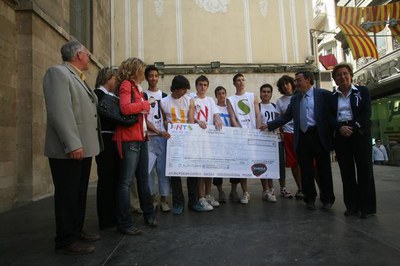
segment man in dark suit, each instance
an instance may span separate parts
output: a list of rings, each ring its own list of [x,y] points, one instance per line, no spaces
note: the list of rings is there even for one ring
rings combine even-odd
[[[353,86],[352,81],[353,73],[352,68],[349,64],[343,63],[339,63],[333,70],[332,75],[338,87],[332,94],[331,108],[335,131],[334,140],[334,146],[342,177],[344,200],[346,207],[345,216],[356,215],[360,212],[362,218],[368,218],[376,213],[376,197],[372,161],[371,126],[370,115],[371,117],[371,101],[369,92],[367,87],[361,86]]]
[[[101,237],[97,235],[90,235],[82,231],[86,208],[86,200],[92,157],[98,154],[102,145],[100,130],[100,125],[97,115],[97,98],[95,94],[85,83],[85,76],[82,71],[88,70],[90,55],[87,49],[78,42],[74,41],[65,44],[61,49],[63,64],[50,67],[44,76],[43,85],[45,101],[47,112],[47,124],[45,142],[45,154],[49,160],[55,190],[54,197],[55,202],[56,232],[55,244],[56,252],[68,254],[81,254],[93,252],[95,247],[82,244],[81,241],[95,241]]]
[[[315,210],[315,199],[317,195],[314,178],[317,174],[320,180],[320,199],[323,203],[322,210],[329,210],[334,202],[335,198],[334,196],[330,158],[331,142],[331,128],[329,122],[329,106],[331,94],[328,90],[318,89],[313,87],[313,76],[311,72],[299,72],[294,75],[298,93],[292,96],[290,104],[285,114],[268,123],[268,129],[273,130],[283,125],[293,119],[294,125],[294,147],[297,154],[302,178],[302,185],[305,196],[304,200],[306,204],[306,208],[310,210]]]

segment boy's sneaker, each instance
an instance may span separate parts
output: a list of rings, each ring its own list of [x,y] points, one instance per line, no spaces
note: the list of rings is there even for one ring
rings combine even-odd
[[[244,192],[242,198],[240,200],[241,203],[244,204],[248,204],[250,200],[250,196],[248,192]]]
[[[225,203],[226,201],[226,196],[224,192],[225,191],[222,191],[219,193],[218,200],[220,203]]]
[[[182,207],[184,206],[178,205],[177,204],[173,206],[173,208],[172,212],[174,215],[178,215],[182,214],[184,208]]]
[[[193,207],[193,210],[198,212],[202,212],[211,211],[213,210],[213,208],[207,201],[204,197],[201,197]]]
[[[231,191],[229,197],[231,201],[235,202],[239,202],[240,200],[240,199],[237,192],[235,191],[232,192]]]
[[[169,212],[170,210],[170,206],[169,208],[168,202],[164,201],[161,201],[160,204],[160,208],[162,212]]]
[[[293,198],[292,194],[290,193],[292,192],[287,191],[287,190],[284,186],[282,189],[281,187],[280,193],[281,197],[289,199]]]
[[[274,203],[276,202],[276,198],[275,193],[273,189],[269,189],[271,190],[267,190],[263,192],[263,200]]]
[[[206,195],[206,199],[209,204],[213,207],[219,207],[220,205],[218,201],[216,201],[214,197],[210,195]]]
[[[302,191],[300,190],[298,190],[295,195],[295,197],[297,200],[301,200],[304,199],[305,196],[304,195]]]

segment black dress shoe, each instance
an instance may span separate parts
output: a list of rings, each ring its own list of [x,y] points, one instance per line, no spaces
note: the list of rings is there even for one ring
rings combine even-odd
[[[145,220],[145,224],[149,226],[150,227],[157,227],[157,222],[155,218],[150,218]]]
[[[322,207],[322,210],[327,211],[328,211],[332,208],[332,204],[330,203],[324,203]]]
[[[77,242],[76,242],[64,247],[56,248],[55,252],[61,254],[74,255],[78,255],[87,254],[92,252],[96,249],[94,248],[96,247],[87,245]]]
[[[102,237],[100,235],[96,234],[91,234],[86,232],[82,232],[80,238],[81,241],[89,242],[93,242],[98,240]]]
[[[133,226],[129,228],[119,229],[119,230],[121,233],[126,235],[133,236],[141,235],[143,232],[143,231]]]
[[[358,211],[352,210],[346,210],[344,213],[345,216],[351,216],[359,214],[358,213]]]
[[[311,210],[316,210],[315,204],[312,202],[308,203],[306,203],[306,209]]]
[[[360,218],[362,219],[366,219],[375,215],[375,213],[361,213]]]

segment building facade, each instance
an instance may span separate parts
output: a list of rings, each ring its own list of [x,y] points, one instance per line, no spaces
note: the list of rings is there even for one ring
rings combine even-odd
[[[160,88],[168,93],[173,76],[177,74],[186,74],[194,89],[194,80],[203,73],[210,79],[209,95],[213,97],[213,89],[219,85],[224,86],[231,95],[235,90],[232,83],[233,76],[240,71],[245,75],[248,90],[258,94],[259,87],[266,82],[276,86],[276,81],[284,74],[294,75],[297,71],[305,69],[316,71],[310,32],[313,27],[311,0],[208,0],[177,0],[173,1],[161,0],[125,0],[112,2],[114,16],[113,25],[113,64],[118,65],[127,57],[138,57],[148,64],[156,63],[161,69]],[[277,90],[274,94],[274,99],[280,96]]]
[[[43,154],[46,117],[42,85],[42,80],[45,72],[50,65],[61,63],[60,47],[67,41],[77,39],[87,47],[92,55],[92,59],[90,69],[87,74],[89,85],[93,86],[99,68],[110,63],[111,55],[110,20],[111,22],[110,4],[108,0],[85,1],[73,0],[69,1],[55,0],[51,1],[37,0],[0,0],[0,57],[3,64],[0,73],[1,80],[0,89],[0,110],[2,114],[0,121],[1,138],[0,143],[0,212],[5,211],[20,205],[53,194],[53,185],[47,159]]]
[[[53,185],[47,159],[43,156],[46,116],[42,86],[43,75],[50,65],[61,63],[60,48],[67,41],[77,39],[91,51],[91,66],[87,74],[89,86],[93,86],[98,70],[107,65],[117,66],[128,57],[139,57],[149,64],[157,63],[161,73],[160,88],[168,93],[173,75],[182,74],[188,76],[194,92],[194,80],[201,74],[207,75],[210,80],[209,93],[212,97],[214,88],[222,84],[230,95],[234,93],[232,78],[238,72],[244,73],[247,81],[247,89],[259,95],[259,87],[266,82],[276,86],[276,81],[284,74],[294,75],[299,70],[309,70],[317,73],[315,47],[311,34],[313,26],[312,0],[123,0],[51,0],[0,0],[0,57],[6,64],[0,72],[2,79],[0,86],[0,106],[2,114],[0,125],[2,136],[0,143],[0,212],[52,194]],[[273,101],[280,96],[275,89]],[[92,171],[92,179],[97,174]]]

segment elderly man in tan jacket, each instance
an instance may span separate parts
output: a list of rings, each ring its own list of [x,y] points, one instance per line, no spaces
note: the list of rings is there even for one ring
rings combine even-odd
[[[55,243],[56,253],[73,254],[81,254],[93,252],[95,247],[81,243],[98,240],[100,236],[87,234],[82,231],[85,215],[87,190],[91,167],[92,157],[99,153],[102,145],[99,120],[97,114],[97,97],[85,82],[85,75],[81,72],[89,69],[90,53],[80,42],[72,41],[62,46],[61,53],[64,64],[49,67],[44,77],[43,85],[47,114],[47,125],[45,143],[45,156],[48,156],[55,189],[54,197],[55,201],[56,231]]]

